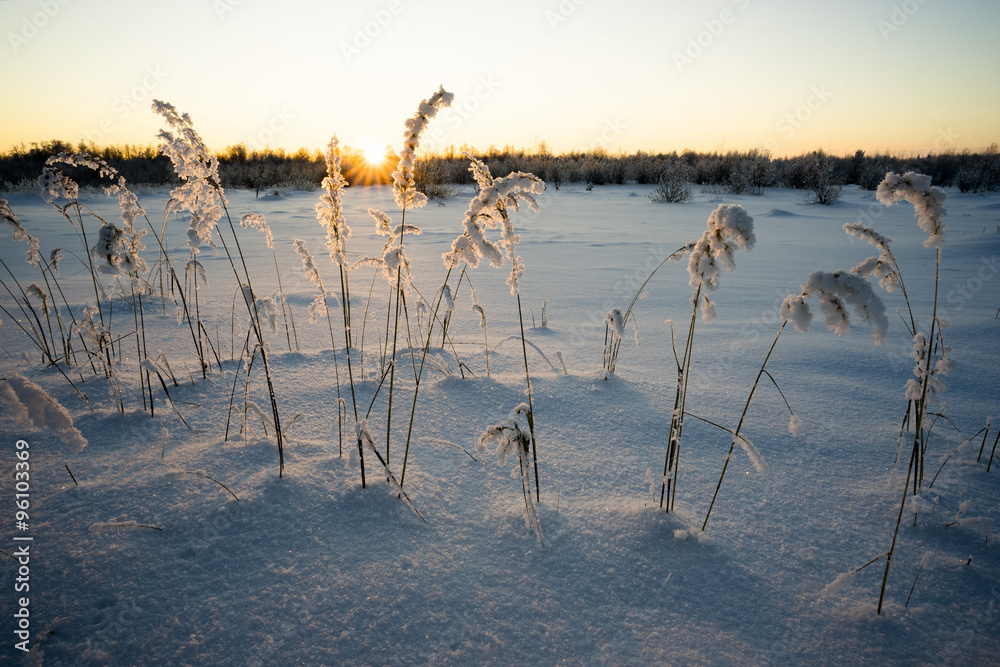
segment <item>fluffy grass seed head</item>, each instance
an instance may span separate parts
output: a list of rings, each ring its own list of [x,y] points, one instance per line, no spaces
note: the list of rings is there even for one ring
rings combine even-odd
[[[306,248],[304,240],[296,239],[294,242],[296,253],[302,257],[303,268],[306,276],[313,284],[317,286],[317,294],[309,307],[310,322],[316,322],[318,318],[327,316],[327,308],[326,299],[327,293],[313,258]]]
[[[269,249],[274,249],[273,240],[273,234],[265,218],[262,214],[254,213],[247,213],[240,218],[240,225],[245,228],[255,229],[265,234],[266,243]]]
[[[927,384],[926,405],[939,404],[941,395],[947,387],[947,383],[942,377],[953,373],[955,369],[955,361],[949,356],[953,351],[953,347],[945,345],[939,329],[938,337],[940,345],[939,357],[933,364],[929,364],[927,358],[932,352],[929,338],[922,332],[918,332],[914,335],[913,348],[910,355],[915,361],[913,372],[915,377],[908,380],[905,389],[905,393],[908,400],[920,401],[923,393],[923,384]]]
[[[7,200],[0,198],[0,223],[10,228],[13,240],[27,242],[28,248],[26,255],[26,262],[32,266],[37,266],[40,256],[39,250],[40,246],[39,240],[29,234],[20,222],[9,206]]]
[[[812,322],[812,313],[806,300],[808,296],[817,296],[826,325],[838,335],[845,335],[850,329],[849,308],[863,322],[872,326],[872,340],[875,345],[883,344],[888,327],[888,320],[883,303],[867,281],[858,275],[838,270],[832,273],[817,271],[810,275],[802,286],[802,293],[790,295],[781,303],[779,314],[783,321],[791,322],[799,332],[808,332]]]
[[[445,91],[442,85],[429,99],[422,100],[415,115],[405,121],[404,140],[403,148],[400,152],[397,169],[391,174],[396,205],[403,210],[421,207],[427,203],[427,197],[417,190],[414,180],[413,168],[416,151],[419,146],[420,138],[429,121],[437,115],[440,110],[451,105],[455,94]]]
[[[477,268],[480,259],[487,259],[494,268],[502,267],[505,257],[511,261],[512,267],[507,283],[514,295],[518,294],[520,279],[525,269],[522,259],[516,255],[516,246],[521,240],[513,224],[512,215],[519,211],[521,203],[526,203],[531,211],[539,211],[539,205],[535,196],[544,192],[546,183],[535,175],[523,172],[513,172],[502,178],[493,178],[486,164],[467,153],[463,153],[471,162],[470,169],[480,189],[478,193],[470,202],[463,221],[463,234],[453,242],[451,251],[442,255],[446,267],[451,268],[463,260],[472,268]],[[500,238],[498,243],[489,240],[484,231],[488,229],[500,228]]]
[[[506,466],[507,458],[510,454],[520,456],[530,451],[531,441],[530,429],[522,429],[518,421],[518,417],[521,413],[526,415],[531,411],[527,403],[522,403],[511,411],[506,420],[497,425],[491,426],[481,435],[477,443],[477,449],[480,454],[486,456],[490,447],[494,448],[498,465],[502,467]],[[517,473],[516,469],[513,474]]]
[[[101,178],[109,179],[112,183],[102,186],[106,195],[118,197],[122,223],[122,228],[116,233],[103,227],[118,228],[106,222],[99,233],[104,236],[105,245],[99,249],[103,258],[110,259],[116,256],[120,261],[110,261],[101,268],[104,272],[118,275],[122,269],[130,276],[135,287],[139,286],[138,275],[148,271],[148,267],[139,254],[145,247],[142,240],[148,230],[137,230],[134,225],[137,218],[145,215],[135,194],[127,187],[125,179],[103,159],[85,152],[71,154],[63,152],[48,158],[39,181],[43,189],[43,198],[52,203],[61,198],[75,201],[79,193],[78,185],[59,169],[60,165],[69,167],[90,169]],[[106,243],[112,238],[118,247],[112,250]]]
[[[901,176],[890,171],[876,190],[876,199],[888,207],[904,200],[910,202],[914,207],[919,227],[930,235],[924,242],[924,247],[940,248],[945,241],[943,231],[947,226],[942,220],[946,212],[943,205],[948,196],[941,188],[931,185],[931,176],[909,171]]]
[[[212,230],[224,214],[223,206],[227,204],[218,171],[219,165],[218,160],[208,149],[194,128],[190,116],[186,113],[180,115],[172,104],[153,99],[152,110],[166,121],[169,129],[159,131],[160,152],[170,158],[177,176],[184,181],[182,185],[172,190],[168,210],[189,211],[191,218],[187,234],[190,249],[197,254],[202,243],[216,249],[212,236]]]
[[[349,265],[346,254],[346,241],[351,237],[351,229],[347,224],[343,214],[342,199],[343,190],[348,184],[347,180],[340,171],[341,159],[338,139],[335,134],[329,142],[325,155],[327,175],[322,182],[322,187],[325,191],[315,208],[318,221],[328,231],[326,244],[331,261],[345,268]]]
[[[380,210],[372,208],[367,211],[375,221],[377,234],[389,237],[383,247],[381,257],[365,257],[354,266],[369,265],[381,267],[383,275],[390,286],[394,288],[397,277],[397,271],[401,271],[399,277],[402,286],[408,288],[412,280],[412,274],[409,259],[405,252],[405,245],[398,241],[404,234],[413,235],[421,235],[422,229],[411,225],[399,225],[393,226],[392,218]]]
[[[473,303],[471,306],[471,310],[479,315],[480,319],[480,327],[486,327],[487,323],[487,319],[483,307],[477,303]]]
[[[851,270],[851,273],[863,277],[871,276],[879,280],[879,285],[888,292],[893,293],[899,286],[899,276],[896,259],[887,245],[891,239],[880,234],[860,222],[844,224],[843,228],[847,234],[866,241],[879,250],[879,255],[870,257],[866,259]]]
[[[708,228],[698,240],[688,244],[685,250],[688,255],[688,271],[691,277],[690,285],[696,288],[701,287],[703,292],[713,292],[717,290],[721,267],[729,271],[736,269],[733,257],[736,250],[742,248],[748,251],[752,249],[756,242],[753,219],[741,205],[721,204],[711,214],[706,223]],[[703,316],[707,310],[703,305]]]

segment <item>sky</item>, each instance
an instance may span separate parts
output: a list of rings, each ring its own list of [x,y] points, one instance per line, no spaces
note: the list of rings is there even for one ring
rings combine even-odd
[[[357,148],[400,146],[404,122],[441,85],[456,95],[453,107],[434,120],[424,137],[424,148],[455,146],[537,148],[543,140],[554,153],[602,148],[610,152],[767,149],[777,157],[822,149],[835,154],[887,151],[904,155],[987,147],[1000,139],[1000,4],[994,0],[847,0],[820,3],[797,0],[554,0],[477,3],[455,0],[405,0],[343,1],[183,0],[167,3],[107,0],[0,0],[0,70],[4,83],[0,104],[0,149],[53,139],[111,144],[152,144],[162,123],[149,109],[152,98],[168,101],[190,116],[210,149],[243,143],[250,148],[320,149],[336,133],[343,144]]]

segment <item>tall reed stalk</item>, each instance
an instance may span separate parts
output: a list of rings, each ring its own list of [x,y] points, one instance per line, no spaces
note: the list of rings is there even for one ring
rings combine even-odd
[[[694,347],[695,331],[699,309],[705,322],[715,318],[715,305],[706,295],[717,290],[721,269],[735,270],[733,258],[736,248],[752,249],[756,241],[752,217],[739,205],[720,204],[707,219],[707,229],[700,239],[690,242],[680,251],[671,255],[668,259],[688,256],[689,285],[694,288],[691,317],[686,336],[683,354],[679,359],[674,347],[676,369],[675,397],[663,468],[660,495],[660,508],[669,513],[674,510],[680,464],[681,447]]]

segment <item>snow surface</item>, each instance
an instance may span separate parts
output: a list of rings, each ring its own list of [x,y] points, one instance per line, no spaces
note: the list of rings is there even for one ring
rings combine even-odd
[[[0,314],[0,377],[25,376],[67,407],[88,445],[75,454],[52,432],[17,423],[11,410],[0,406],[0,550],[13,552],[15,440],[31,443],[31,655],[16,651],[11,630],[17,563],[0,553],[0,661],[54,664],[992,664],[1000,662],[1000,562],[985,533],[1000,524],[1000,462],[976,463],[981,437],[961,447],[921,499],[922,512],[904,514],[882,617],[875,614],[884,560],[843,577],[888,549],[906,471],[894,465],[914,342],[902,323],[902,296],[881,291],[891,321],[885,345],[876,348],[860,323],[841,338],[818,324],[806,335],[787,327],[768,366],[802,423],[792,437],[789,412],[771,384],[759,388],[742,429],[768,464],[764,474],[737,448],[705,533],[699,531],[730,443],[728,435],[694,419],[686,421],[676,514],[662,515],[656,503],[676,378],[666,319],[687,325],[691,294],[685,265],[666,264],[634,307],[643,342],[623,341],[614,377],[601,373],[605,316],[614,307],[624,308],[652,268],[701,232],[719,203],[742,204],[754,218],[757,242],[713,295],[718,318],[698,323],[688,408],[732,429],[777,328],[779,305],[815,271],[852,268],[872,253],[866,242],[845,235],[842,224],[860,221],[891,238],[919,318],[929,318],[934,262],[908,203],[885,208],[871,194],[849,186],[834,207],[806,205],[800,192],[776,189],[760,197],[699,194],[689,205],[652,204],[645,185],[551,188],[515,218],[526,270],[519,287],[526,320],[548,300],[547,325],[525,331],[554,367],[529,347],[541,485],[542,546],[525,528],[520,483],[491,456],[473,460],[478,437],[525,400],[516,303],[504,282],[508,272],[483,266],[470,273],[493,350],[487,378],[483,330],[466,282],[453,291],[455,347],[470,370],[462,378],[450,349],[438,354],[422,385],[405,488],[426,525],[369,469],[369,489],[338,449],[334,369],[327,322],[307,317],[317,290],[304,274],[292,240],[304,239],[331,294],[337,281],[314,210],[319,193],[290,192],[259,199],[239,190],[226,193],[235,223],[245,213],[263,213],[272,231],[283,286],[294,309],[301,350],[289,353],[281,320],[267,336],[285,439],[285,478],[279,479],[274,434],[250,408],[247,433],[223,441],[235,360],[201,380],[187,335],[169,302],[145,301],[150,350],[163,350],[181,383],[170,395],[192,432],[159,400],[155,420],[141,410],[136,373],[123,373],[127,412],[118,413],[103,381],[84,371],[91,412],[56,371],[45,367],[9,317]],[[945,457],[1000,411],[1000,290],[996,290],[1000,239],[1000,197],[948,193],[941,296],[957,366],[943,395],[949,419],[936,425],[926,456],[932,475]],[[424,235],[405,241],[417,289],[430,299],[445,275],[440,259],[460,230],[470,191],[405,215]],[[94,300],[79,241],[66,223],[41,199],[14,194],[9,205],[44,251],[62,246],[61,281],[77,314]],[[205,249],[198,255],[210,279],[199,293],[203,317],[228,358],[245,333],[246,320],[233,322],[234,278],[224,257]],[[355,257],[377,253],[382,243],[366,210],[375,207],[397,217],[390,187],[348,188],[343,199]],[[238,229],[259,297],[276,290],[274,264],[263,233]],[[378,333],[384,333],[386,286],[378,279],[368,322],[361,397],[371,397]],[[0,255],[26,285],[40,278],[23,260],[26,245],[3,236]],[[355,318],[363,311],[373,269],[351,273]],[[398,473],[407,420],[396,417],[390,466]],[[168,195],[156,190],[139,196],[156,225]],[[406,413],[413,379],[399,371],[396,415]],[[125,336],[134,325],[119,296],[111,330]],[[88,204],[115,220],[118,201],[87,194]],[[366,426],[384,440],[384,393]],[[169,247],[185,244],[186,221],[170,218]],[[269,406],[263,378],[256,375],[248,399]],[[134,346],[125,345],[125,365],[135,365]]]

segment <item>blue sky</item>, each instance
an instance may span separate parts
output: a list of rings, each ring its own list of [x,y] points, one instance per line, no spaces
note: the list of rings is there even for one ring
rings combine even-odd
[[[994,31],[1000,24],[1000,4],[990,0],[853,0],[821,3],[784,0],[647,1],[564,0],[473,3],[450,0],[399,0],[267,3],[260,0],[186,0],[168,3],[64,0],[0,0],[0,66],[6,85],[0,101],[0,150],[17,143],[58,138],[120,144],[154,142],[160,121],[148,110],[151,97],[161,98],[190,113],[206,142],[215,149],[242,142],[252,147],[321,148],[333,132],[348,146],[399,144],[403,120],[441,84],[456,94],[455,108],[435,120],[426,138],[429,145],[515,146],[531,148],[544,139],[555,152],[603,147],[612,152],[768,148],[777,156],[822,148],[837,153],[884,150],[907,153],[983,147],[1000,140],[1000,47]]]

